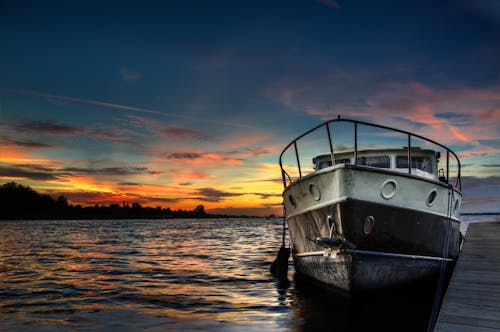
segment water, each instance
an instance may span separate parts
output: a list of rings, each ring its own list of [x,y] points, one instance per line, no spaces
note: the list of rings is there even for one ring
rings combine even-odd
[[[341,295],[293,279],[293,266],[289,270],[290,283],[279,283],[269,274],[269,265],[274,259],[281,242],[281,220],[245,219],[225,219],[221,220],[110,220],[88,221],[0,221],[0,331],[244,331],[343,331],[383,329],[425,330],[433,301],[434,287],[353,299],[348,299]]]
[[[489,222],[498,221],[500,217],[500,212],[499,214],[493,215],[462,215],[461,218],[460,231],[464,234],[466,234],[468,226],[472,223],[481,222]]]

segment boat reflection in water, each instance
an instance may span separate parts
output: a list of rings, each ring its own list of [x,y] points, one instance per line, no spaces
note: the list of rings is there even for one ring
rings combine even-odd
[[[301,278],[300,274],[296,274],[291,296],[292,307],[292,316],[290,320],[290,328],[294,331],[426,331],[433,306],[434,294],[434,288],[426,283],[420,283],[415,287],[407,287],[391,291],[377,292],[368,292],[351,297],[341,292],[336,292]]]
[[[349,293],[357,293],[401,286],[435,278],[446,265],[451,266],[458,256],[460,241],[459,221],[461,204],[460,163],[455,153],[443,145],[422,136],[398,129],[358,121],[338,118],[324,123],[312,129],[291,142],[280,155],[280,165],[284,187],[283,198],[295,269],[300,274],[313,280]],[[311,169],[306,175],[305,169]]]

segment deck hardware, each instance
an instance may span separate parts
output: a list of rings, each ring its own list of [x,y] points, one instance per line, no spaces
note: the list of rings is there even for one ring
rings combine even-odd
[[[327,217],[327,221],[329,228],[329,235],[331,239],[336,231],[336,226],[331,215],[328,215]]]
[[[453,214],[457,215],[460,207],[460,199],[458,198],[456,198],[454,203],[453,210]]]

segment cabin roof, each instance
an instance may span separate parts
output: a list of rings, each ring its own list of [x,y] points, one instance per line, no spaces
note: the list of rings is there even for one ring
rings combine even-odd
[[[357,150],[357,155],[368,154],[395,154],[400,153],[406,155],[408,150],[407,148],[384,148],[380,149],[369,149]],[[437,151],[429,149],[413,148],[411,150],[413,155],[417,154],[417,155],[421,154],[426,155],[435,155]],[[334,152],[334,156],[353,155],[354,150],[346,150]],[[314,159],[319,158],[321,159],[326,157],[330,157],[330,153],[316,156]]]

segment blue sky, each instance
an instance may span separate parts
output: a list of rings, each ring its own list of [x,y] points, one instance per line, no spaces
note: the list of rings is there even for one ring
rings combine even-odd
[[[464,174],[465,211],[500,211],[500,5],[495,1],[368,1],[296,0],[292,1],[204,1],[124,2],[4,1],[0,3],[0,182],[17,181],[48,193],[68,195],[70,202],[85,204],[136,201],[142,204],[192,208],[199,203],[214,211],[266,214],[281,210],[277,158],[290,139],[336,114],[417,131],[454,148],[462,159]]]

